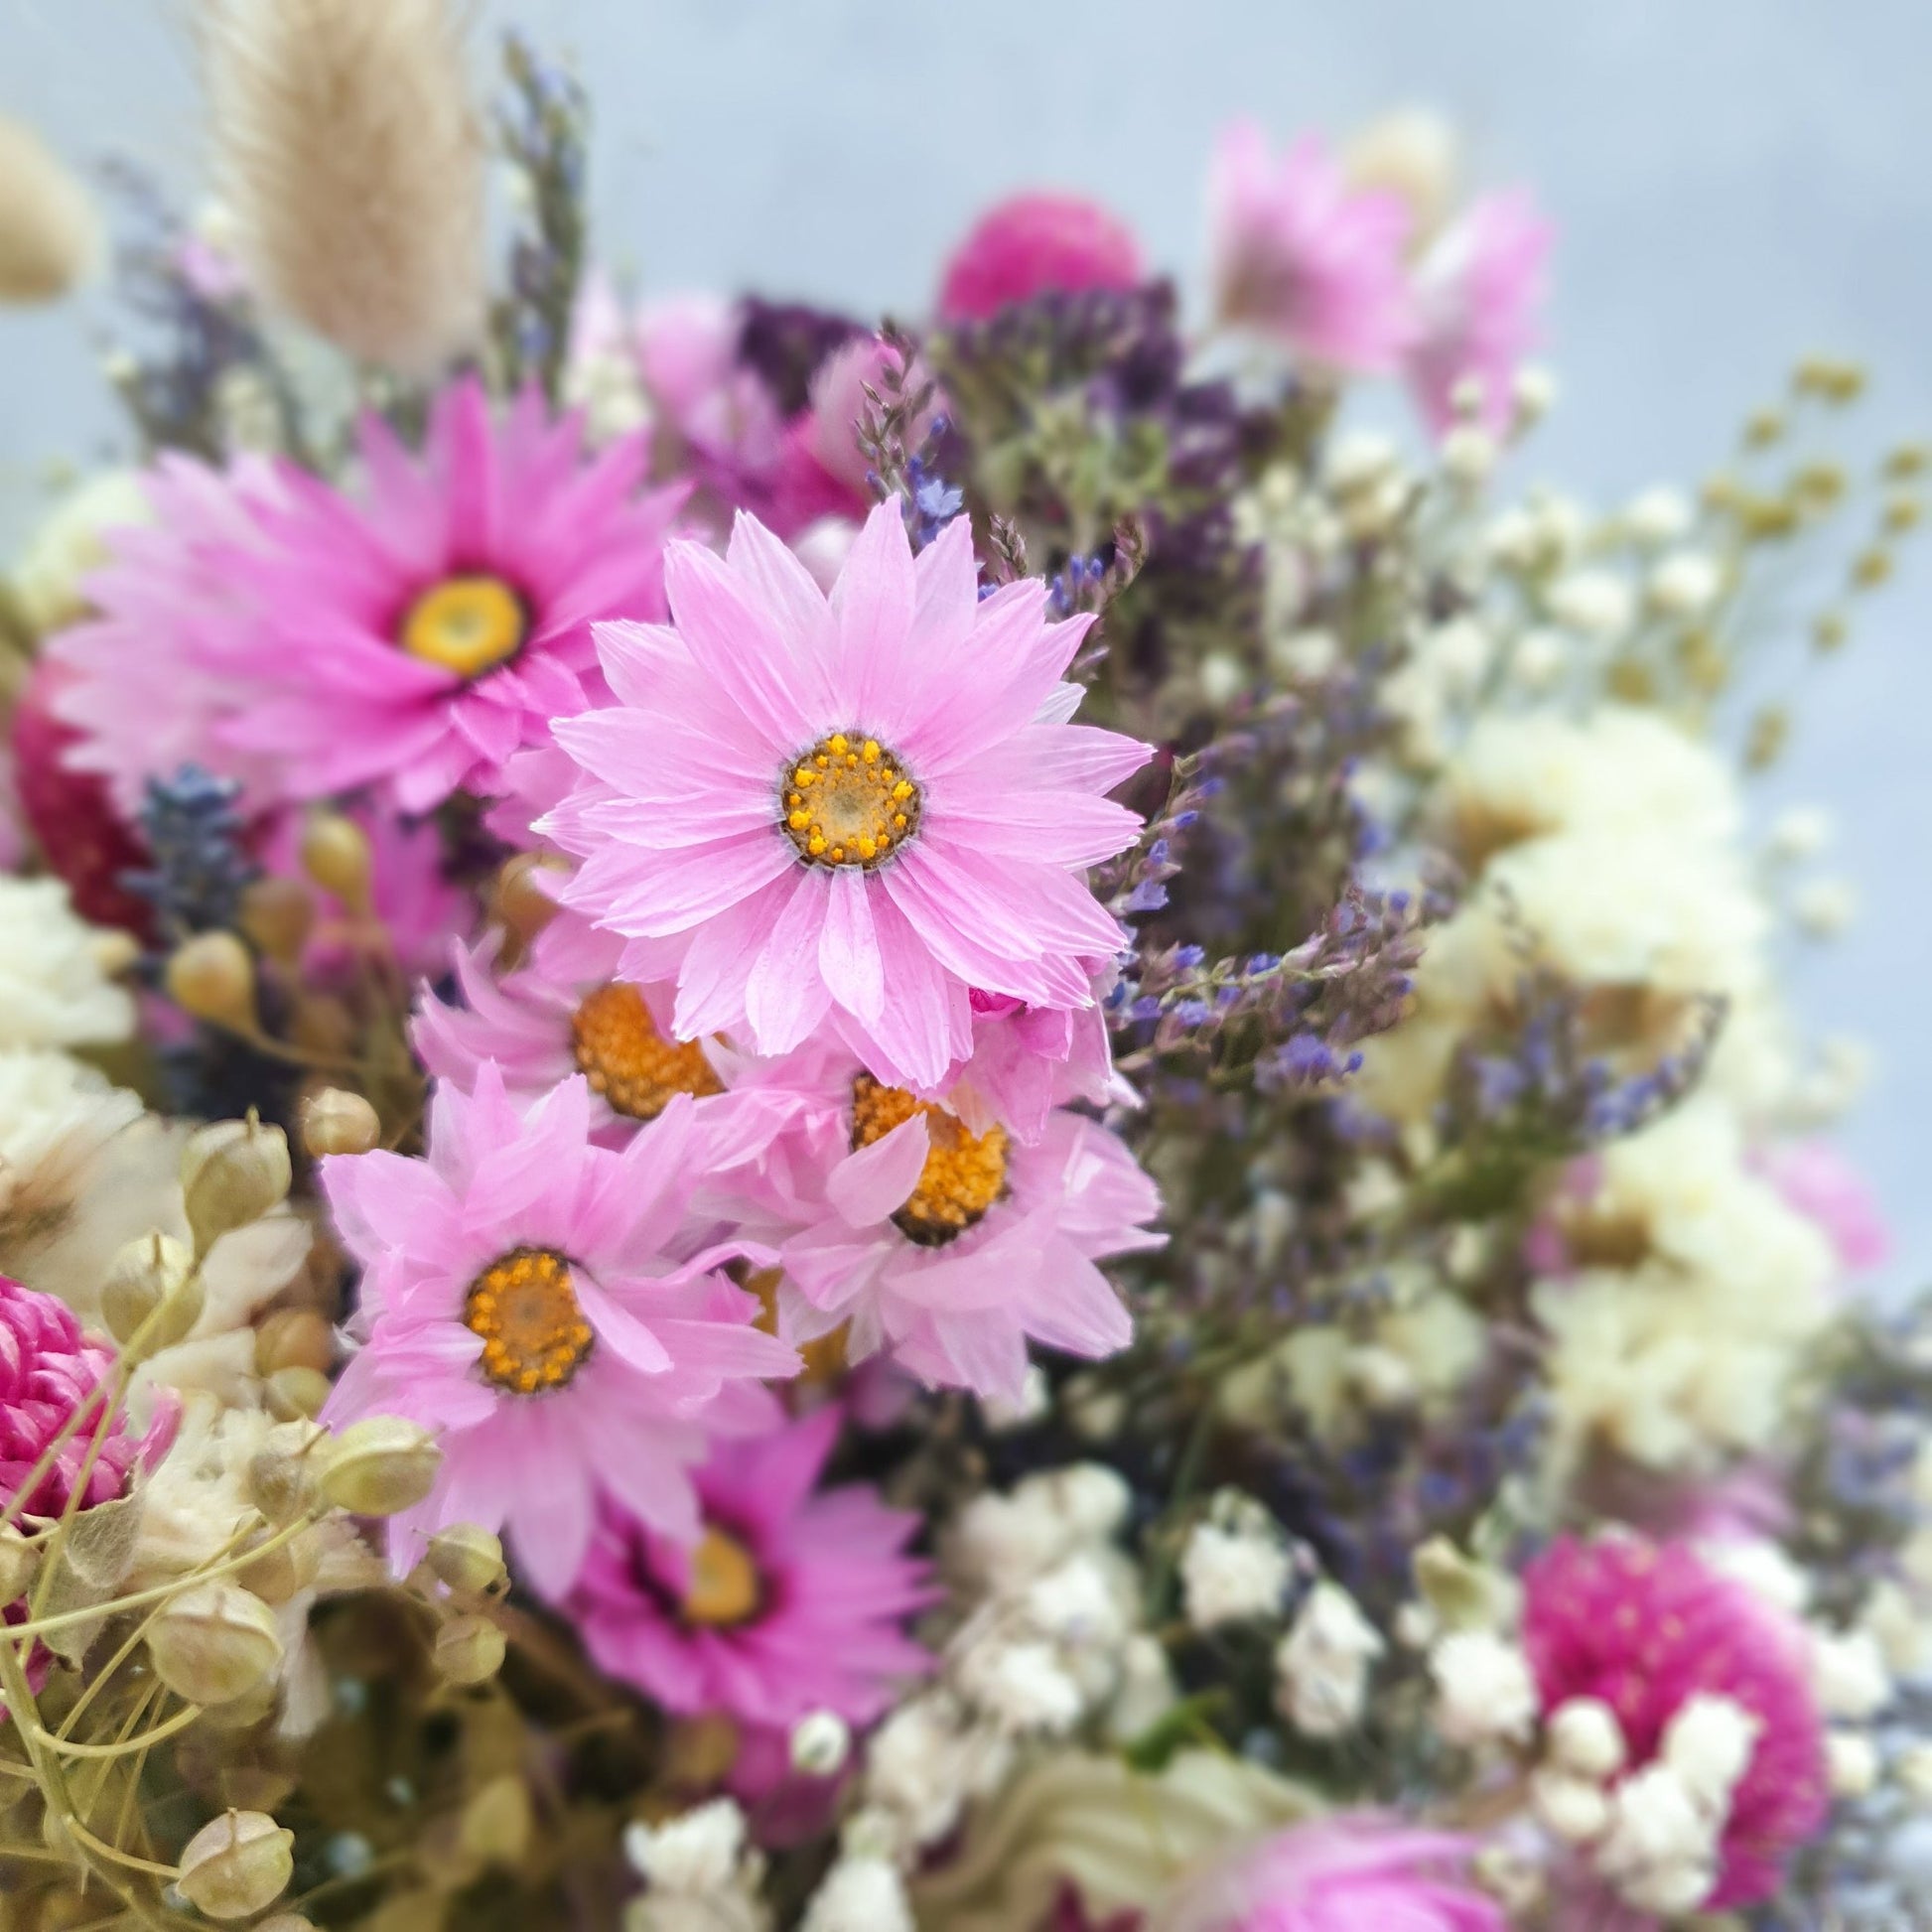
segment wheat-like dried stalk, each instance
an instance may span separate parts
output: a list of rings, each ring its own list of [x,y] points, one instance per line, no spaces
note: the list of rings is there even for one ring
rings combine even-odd
[[[467,77],[462,19],[454,0],[201,0],[200,21],[218,191],[233,213],[243,263],[262,299],[357,356],[407,374],[425,374],[480,341],[485,315],[483,140]]]
[[[29,127],[0,116],[0,301],[17,304],[50,301],[66,293],[91,270],[100,252],[100,230],[93,207],[83,188]]]

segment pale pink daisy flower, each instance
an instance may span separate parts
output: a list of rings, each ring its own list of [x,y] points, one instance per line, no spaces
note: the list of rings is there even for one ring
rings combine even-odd
[[[136,776],[176,769],[186,756],[242,780],[251,805],[376,786],[403,812],[428,812],[461,787],[493,793],[504,761],[521,747],[544,742],[551,718],[580,709],[600,693],[591,619],[661,612],[662,545],[684,493],[676,488],[638,494],[645,459],[640,438],[621,438],[585,462],[578,419],[552,420],[540,396],[526,392],[496,422],[480,381],[464,377],[437,398],[423,457],[413,459],[379,417],[364,417],[359,436],[364,497],[358,501],[288,463],[274,469],[272,487],[243,488],[201,512],[213,535],[188,553],[206,581],[184,582],[181,542],[162,501],[163,529],[115,535],[122,562],[100,580],[101,620],[79,630],[65,653],[91,681],[61,698],[62,714],[115,750],[115,767],[137,759]],[[174,742],[138,751],[157,718],[175,718]],[[196,489],[219,497],[226,484],[198,472]],[[186,708],[174,693],[178,676],[191,696]],[[208,680],[219,681],[207,716]]]
[[[1627,1745],[1630,1770],[1640,1769],[1657,1755],[1673,1717],[1698,1694],[1724,1697],[1742,1708],[1758,1726],[1749,1763],[1731,1794],[1715,1886],[1701,1907],[1715,1912],[1774,1896],[1787,1856],[1822,1827],[1829,1808],[1822,1727],[1810,1681],[1808,1647],[1803,1629],[1746,1587],[1709,1567],[1688,1544],[1617,1535],[1587,1543],[1562,1537],[1526,1569],[1523,1638],[1546,1713],[1580,1696],[1598,1699],[1613,1711]]]
[[[217,660],[216,641],[249,608],[235,581],[235,559],[263,552],[261,518],[288,505],[278,469],[262,458],[244,457],[224,471],[169,453],[141,481],[152,518],[104,533],[111,559],[85,579],[85,594],[96,615],[58,633],[46,643],[38,685],[52,715],[76,735],[60,748],[65,770],[100,777],[125,822],[137,819],[149,777],[171,777],[187,764],[241,781],[247,812],[269,811],[290,795],[276,759],[242,753],[222,736],[236,703],[231,681]]]
[[[1507,430],[1515,410],[1514,387],[1518,366],[1535,345],[1547,290],[1547,263],[1555,232],[1526,191],[1510,190],[1478,198],[1431,246],[1415,270],[1414,289],[1419,328],[1407,355],[1407,376],[1428,421],[1440,433],[1455,420],[1454,396],[1466,379],[1480,385],[1479,419],[1495,434]]]
[[[1114,1069],[1105,1013],[1100,1005],[1078,1010],[1029,1008],[1016,1000],[975,992],[972,997],[974,1043],[972,1055],[953,1069],[942,1085],[950,1107],[976,1133],[998,1123],[1026,1144],[1041,1138],[1054,1108],[1082,1101],[1094,1107],[1139,1105],[1138,1094]]]
[[[778,1118],[757,1099],[700,1114],[681,1096],[619,1152],[594,1144],[589,1088],[581,1077],[565,1081],[525,1114],[511,1104],[496,1068],[483,1067],[471,1096],[446,1083],[432,1098],[428,1156],[414,1160],[380,1152],[324,1161],[321,1175],[344,1244],[364,1267],[358,1320],[365,1337],[323,1412],[331,1425],[377,1413],[401,1414],[438,1433],[445,1459],[431,1496],[391,1524],[391,1559],[406,1572],[434,1530],[460,1520],[506,1528],[520,1562],[537,1587],[556,1594],[574,1582],[592,1540],[597,1495],[607,1489],[662,1535],[693,1542],[702,1527],[689,1467],[705,1453],[708,1432],[768,1417],[770,1399],[757,1379],[793,1372],[793,1351],[752,1325],[759,1305],[716,1270],[747,1244],[707,1248],[691,1202],[707,1178],[754,1156]]]
[[[448,1004],[425,989],[411,1034],[416,1052],[431,1075],[471,1090],[485,1064],[497,1066],[513,1101],[528,1105],[574,1074],[583,1074],[591,1089],[594,1131],[600,1139],[626,1138],[638,1123],[656,1118],[675,1095],[716,1096],[724,1086],[703,1041],[679,1041],[670,1035],[670,989],[635,986],[617,977],[622,940],[583,927],[564,912],[538,936],[527,962],[500,976],[493,971],[494,946],[456,946],[451,953],[461,1004]]]
[[[557,723],[556,740],[583,770],[577,787],[537,825],[583,863],[560,897],[591,921],[626,937],[625,976],[643,982],[676,975],[675,1033],[684,1039],[724,1031],[763,1054],[780,1054],[829,1028],[882,1078],[928,1088],[972,1051],[972,990],[1058,1010],[1091,1007],[1093,974],[1120,950],[1122,930],[1089,892],[1084,871],[1132,843],[1140,820],[1104,794],[1145,761],[1145,746],[1069,720],[1081,693],[1061,678],[1090,621],[1047,621],[1045,586],[1023,580],[981,599],[969,526],[959,517],[914,559],[897,500],[869,516],[829,601],[794,555],[753,518],[740,516],[724,559],[691,543],[672,543],[666,565],[672,623],[599,625],[598,642],[617,705]]]
[[[1150,1916],[1150,1932],[1509,1932],[1502,1907],[1464,1876],[1473,1846],[1467,1839],[1369,1814],[1341,1813],[1293,1827],[1225,1860],[1183,1885]]]
[[[1258,125],[1241,119],[1225,129],[1216,148],[1209,190],[1213,286],[1221,319],[1278,337],[1300,355],[1337,368],[1374,372],[1394,368],[1413,337],[1414,319],[1404,255],[1411,215],[1401,197],[1383,191],[1354,189],[1318,136],[1304,136],[1277,159]]]
[[[843,1327],[848,1360],[883,1354],[930,1385],[968,1387],[982,1395],[1018,1396],[1025,1382],[1029,1340],[1094,1359],[1116,1353],[1132,1336],[1131,1317],[1097,1262],[1161,1246],[1158,1190],[1115,1135],[1088,1119],[1056,1110],[1031,1146],[994,1123],[977,1132],[946,1106],[877,1080],[832,1052],[808,1049],[769,1075],[775,1086],[794,1080],[797,1110],[749,1189],[748,1220],[776,1234],[784,1272],[776,1290],[780,1335],[800,1344]]]
[[[1051,291],[1129,290],[1146,278],[1141,250],[1133,231],[1107,208],[1083,196],[1035,191],[1016,195],[988,209],[947,258],[936,309],[942,322],[983,320],[1009,306]]]
[[[814,1711],[829,1711],[856,1726],[873,1723],[892,1706],[897,1685],[930,1671],[932,1658],[904,1632],[907,1617],[935,1599],[926,1564],[902,1554],[921,1522],[916,1513],[886,1508],[870,1484],[818,1487],[839,1433],[841,1413],[832,1406],[759,1436],[718,1443],[694,1475],[704,1526],[696,1545],[670,1540],[608,1499],[577,1584],[562,1605],[600,1667],[678,1715],[721,1714],[750,1728],[783,1732]]]

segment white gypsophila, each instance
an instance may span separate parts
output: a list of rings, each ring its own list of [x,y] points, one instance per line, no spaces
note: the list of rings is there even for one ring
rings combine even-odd
[[[844,1765],[851,1749],[852,1740],[850,1727],[844,1719],[830,1710],[820,1710],[809,1714],[793,1726],[788,1741],[788,1755],[793,1768],[810,1777],[830,1776]]]
[[[1664,1762],[1653,1762],[1622,1781],[1612,1794],[1610,1823],[1594,1854],[1595,1869],[1635,1908],[1667,1915],[1695,1909],[1709,1893],[1714,1882],[1718,1833],[1708,1812],[1700,1807],[1676,1771]]]
[[[1520,1646],[1488,1630],[1453,1631],[1439,1640],[1430,1656],[1430,1668],[1436,1691],[1435,1720],[1437,1729],[1447,1742],[1463,1747],[1524,1740],[1534,1728],[1540,1703],[1530,1664]]]
[[[998,1435],[1022,1428],[1045,1415],[1051,1403],[1050,1387],[1043,1371],[1036,1362],[1029,1365],[1017,1399],[995,1394],[983,1397],[980,1406],[983,1419],[988,1429]]]
[[[1809,1575],[1778,1544],[1764,1537],[1727,1536],[1702,1540],[1696,1545],[1699,1558],[1709,1568],[1745,1586],[1764,1601],[1793,1617],[1800,1616],[1809,1604],[1813,1587]]]
[[[1640,491],[1624,509],[1620,522],[1633,540],[1648,547],[1659,547],[1676,541],[1689,532],[1695,519],[1695,510],[1688,496],[1674,485],[1658,484]]]
[[[1732,1699],[1700,1691],[1687,1699],[1672,1716],[1660,1743],[1660,1759],[1677,1775],[1696,1803],[1716,1819],[1715,1832],[1720,1832],[1729,1812],[1731,1798],[1737,1783],[1749,1767],[1762,1726],[1760,1719]]]
[[[1106,1543],[1126,1520],[1132,1493],[1119,1473],[1098,1463],[1077,1463],[1025,1478],[1009,1495],[988,1491],[974,1498],[951,1519],[941,1552],[948,1572],[968,1590],[1002,1598],[1019,1592],[1075,1549]]]
[[[801,1925],[801,1932],[914,1932],[914,1921],[901,1877],[892,1865],[880,1859],[843,1857],[835,1863],[809,1901]]]
[[[1594,568],[1579,568],[1557,579],[1546,592],[1545,605],[1550,617],[1570,630],[1596,642],[1610,642],[1627,631],[1635,613],[1635,598],[1628,581],[1613,572]]]
[[[1659,560],[1646,579],[1646,597],[1653,608],[1668,617],[1691,620],[1705,614],[1717,603],[1724,589],[1724,570],[1717,558],[1702,550],[1679,550]]]
[[[1443,436],[1439,445],[1439,457],[1445,476],[1458,487],[1470,490],[1479,488],[1490,477],[1501,453],[1495,438],[1478,423],[1457,423]]]
[[[1458,916],[1486,920],[1491,928],[1488,957],[1492,984],[1508,988],[1522,977],[1521,935],[1529,935],[1536,959],[1579,987],[1640,988],[1680,998],[1743,992],[1762,979],[1771,914],[1734,853],[1662,828],[1593,824],[1585,829],[1526,841],[1498,854],[1486,869],[1479,895]]]
[[[958,1660],[954,1671],[960,1690],[980,1713],[1010,1734],[1063,1735],[1083,1715],[1086,1701],[1077,1680],[1067,1671],[1053,1645],[1042,1640],[1009,1640],[993,1637],[969,1647]]]
[[[1839,1632],[1814,1628],[1811,1632],[1811,1680],[1821,1710],[1828,1719],[1862,1722],[1875,1717],[1892,1699],[1894,1686],[1876,1637],[1867,1628]]]
[[[1546,1752],[1551,1764],[1571,1776],[1600,1783],[1612,1777],[1623,1768],[1627,1754],[1626,1743],[1617,1717],[1606,1703],[1591,1696],[1569,1699],[1551,1713],[1546,1725]]]
[[[1572,653],[1564,634],[1551,626],[1539,625],[1522,631],[1507,655],[1507,674],[1514,687],[1525,694],[1538,695],[1554,690],[1571,660]]]
[[[1478,856],[1510,843],[1548,833],[1601,830],[1667,832],[1681,838],[1719,844],[1733,840],[1742,824],[1741,800],[1732,770],[1710,747],[1646,708],[1607,703],[1580,721],[1558,711],[1486,712],[1474,722],[1442,779],[1440,811],[1451,833]]]
[[[1833,820],[1828,812],[1817,806],[1799,806],[1786,809],[1772,823],[1767,844],[1771,857],[1782,863],[1795,863],[1820,856],[1831,844],[1834,834]]]
[[[746,1845],[746,1819],[736,1800],[721,1796],[656,1826],[633,1822],[624,1833],[624,1849],[631,1863],[652,1886],[666,1891],[700,1896],[725,1890],[737,1883]]]
[[[1805,882],[1793,893],[1791,900],[1792,915],[1801,930],[1811,937],[1825,939],[1836,937],[1848,928],[1858,913],[1858,894],[1851,882],[1840,878],[1821,878]]]
[[[88,925],[74,913],[67,887],[57,879],[0,876],[0,1048],[59,1047],[122,1041],[132,1035],[135,1011],[129,993],[110,979],[106,970],[126,949],[125,938]]]
[[[1386,1652],[1386,1641],[1344,1588],[1323,1578],[1310,1589],[1274,1656],[1278,1709],[1299,1731],[1313,1738],[1332,1738],[1345,1734],[1361,1722],[1372,1664]]]
[[[1842,1799],[1858,1799],[1868,1795],[1876,1786],[1880,1772],[1880,1761],[1875,1743],[1866,1732],[1836,1727],[1827,1731],[1826,1742],[1827,1779],[1833,1795]]]
[[[890,1715],[867,1742],[866,1786],[867,1812],[877,1828],[878,1848],[900,1847],[911,1850],[937,1842],[952,1833],[966,1803],[1003,1783],[1012,1763],[1011,1739],[989,1724],[972,1722],[952,1693],[935,1689],[911,1700]]]
[[[1259,1526],[1244,1522],[1229,1526],[1205,1520],[1191,1529],[1179,1565],[1185,1617],[1193,1628],[1203,1632],[1227,1623],[1272,1617],[1280,1613],[1293,1573],[1292,1558],[1273,1525]]]
[[[1583,1844],[1599,1838],[1608,1826],[1612,1804],[1601,1784],[1545,1766],[1532,1774],[1529,1787],[1532,1806],[1539,1821],[1554,1835],[1570,1844]]]
[[[14,1211],[8,1204],[13,1196],[30,1196],[41,1214],[80,1190],[88,1163],[108,1139],[138,1119],[143,1109],[136,1095],[112,1086],[103,1073],[53,1047],[0,1050],[0,1216]]]
[[[1022,1615],[1040,1634],[1056,1644],[1069,1648],[1115,1650],[1129,1634],[1129,1611],[1114,1581],[1094,1554],[1077,1553],[1036,1579],[1028,1587],[1019,1603]]]

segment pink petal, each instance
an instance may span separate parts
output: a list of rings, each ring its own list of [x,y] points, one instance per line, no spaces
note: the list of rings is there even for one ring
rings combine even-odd
[[[924,1114],[915,1114],[876,1142],[849,1155],[834,1167],[825,1181],[826,1200],[851,1227],[862,1228],[884,1222],[904,1203],[917,1183],[930,1151],[929,1132]]]
[[[876,1022],[884,1008],[886,993],[883,965],[870,905],[873,895],[867,876],[859,868],[843,867],[835,871],[818,948],[818,967],[833,999],[866,1022]]]

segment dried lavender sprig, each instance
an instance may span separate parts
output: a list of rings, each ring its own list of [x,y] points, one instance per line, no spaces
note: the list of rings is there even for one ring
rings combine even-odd
[[[587,247],[586,192],[589,101],[581,81],[541,57],[517,34],[505,36],[503,59],[509,93],[493,116],[498,143],[524,186],[528,211],[510,246],[508,291],[493,306],[491,333],[509,385],[536,381],[553,404],[558,400]]]
[[[161,932],[171,945],[197,933],[234,925],[244,891],[260,872],[246,848],[244,824],[236,806],[242,789],[236,781],[218,778],[190,762],[168,778],[150,777],[139,816],[140,834],[150,856],[149,867],[123,874],[121,884],[153,905]]]

